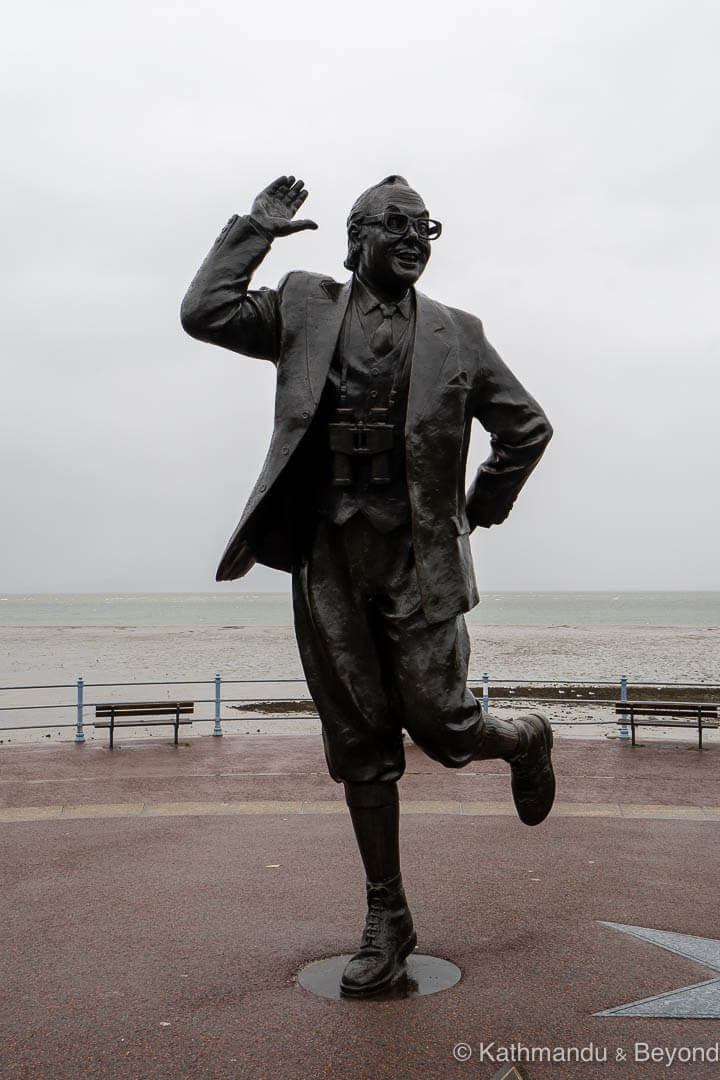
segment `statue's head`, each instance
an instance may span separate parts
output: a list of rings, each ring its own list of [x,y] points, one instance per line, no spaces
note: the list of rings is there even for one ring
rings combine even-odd
[[[380,293],[396,295],[405,291],[418,280],[428,262],[431,251],[431,240],[440,235],[440,224],[430,219],[423,200],[401,176],[391,175],[361,194],[352,207],[347,221],[348,249],[345,266],[357,274],[363,282]]]

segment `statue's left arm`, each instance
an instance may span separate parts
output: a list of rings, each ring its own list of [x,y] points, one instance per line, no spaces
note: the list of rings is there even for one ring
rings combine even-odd
[[[479,468],[467,494],[467,509],[470,525],[485,527],[500,523],[506,519],[521,489],[540,459],[553,434],[552,428],[543,410],[504,363],[483,335],[479,376],[474,389],[473,414],[490,434],[491,453]]]

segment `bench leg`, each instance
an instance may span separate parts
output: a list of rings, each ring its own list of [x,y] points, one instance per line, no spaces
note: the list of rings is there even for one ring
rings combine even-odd
[[[702,739],[702,714],[700,708],[698,711],[698,746],[699,750],[703,750]]]
[[[109,748],[112,749],[114,744],[114,713],[111,709],[110,725],[109,732]]]
[[[631,744],[634,748],[635,744],[636,746],[635,735],[634,712],[631,707],[630,713],[631,729],[632,740]]]
[[[179,713],[179,706],[176,710],[175,733],[174,744],[178,746],[179,724],[180,720]]]

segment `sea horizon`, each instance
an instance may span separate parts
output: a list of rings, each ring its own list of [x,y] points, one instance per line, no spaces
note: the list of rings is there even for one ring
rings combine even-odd
[[[196,591],[170,592],[143,590],[132,592],[109,590],[97,592],[0,592],[0,626],[212,626],[231,627],[292,626],[292,603],[289,591]],[[693,626],[710,629],[720,626],[720,590],[496,590],[481,593],[478,605],[465,615],[470,625],[579,626]]]

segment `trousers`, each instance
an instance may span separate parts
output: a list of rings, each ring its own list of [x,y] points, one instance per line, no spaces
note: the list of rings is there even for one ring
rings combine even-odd
[[[341,526],[321,517],[307,552],[293,574],[293,601],[296,636],[306,679],[321,720],[325,753],[330,775],[337,781],[356,783],[398,780],[405,768],[402,732],[405,728],[415,743],[430,757],[448,767],[461,767],[480,755],[487,725],[479,704],[467,686],[469,638],[462,614],[439,623],[429,623],[424,615],[416,571],[410,524],[405,524],[387,533],[380,533],[359,513]]]

